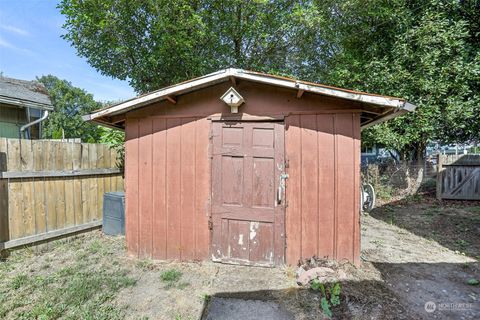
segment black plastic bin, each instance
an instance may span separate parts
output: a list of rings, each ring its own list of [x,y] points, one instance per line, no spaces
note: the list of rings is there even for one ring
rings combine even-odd
[[[125,235],[125,201],[124,192],[109,192],[104,194],[103,211],[103,232],[108,235]]]

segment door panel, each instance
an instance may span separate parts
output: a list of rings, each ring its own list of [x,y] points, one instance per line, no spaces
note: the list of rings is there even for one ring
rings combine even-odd
[[[284,233],[284,200],[278,202],[277,197],[279,178],[284,168],[284,128],[283,123],[241,122],[213,122],[212,156],[212,244],[211,251],[213,260],[228,263],[271,266],[284,263],[285,238]]]

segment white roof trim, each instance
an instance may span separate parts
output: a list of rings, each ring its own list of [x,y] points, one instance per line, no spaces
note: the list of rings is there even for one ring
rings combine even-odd
[[[39,109],[46,110],[52,110],[55,108],[51,105],[49,105],[37,102],[27,100],[23,100],[4,96],[0,96],[0,103],[3,103],[9,105],[13,105],[21,107],[26,107]]]
[[[100,117],[116,115],[157,101],[164,100],[169,96],[182,94],[196,90],[220,82],[227,81],[231,77],[288,88],[324,95],[381,106],[402,109],[409,111],[413,111],[415,106],[401,99],[389,97],[373,95],[366,93],[357,93],[352,91],[336,88],[297,81],[239,69],[229,68],[198,78],[175,85],[135,98],[88,115],[83,116],[84,121],[93,120]]]

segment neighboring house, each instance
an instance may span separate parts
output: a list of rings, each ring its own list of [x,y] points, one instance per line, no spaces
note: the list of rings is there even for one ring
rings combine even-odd
[[[46,89],[41,83],[34,81],[29,81],[21,80],[0,76],[0,137],[12,138],[41,139],[42,122],[48,116],[48,112],[54,110]]]
[[[367,147],[363,146],[361,149],[361,162],[362,166],[370,164],[378,164],[387,162],[391,161],[398,162],[400,158],[399,154],[395,150],[390,150],[375,144],[375,145]]]
[[[363,146],[361,149],[361,161],[362,165],[364,165],[368,163],[375,163],[377,160],[379,156],[379,149],[376,144],[372,146]]]
[[[414,110],[415,106],[402,99],[359,92],[239,69],[227,69],[140,96],[88,115],[83,119],[126,130],[125,184],[126,188],[126,240],[129,254],[157,259],[206,260],[236,264],[270,266],[287,264],[296,265],[299,260],[317,256],[360,263],[360,129]]]

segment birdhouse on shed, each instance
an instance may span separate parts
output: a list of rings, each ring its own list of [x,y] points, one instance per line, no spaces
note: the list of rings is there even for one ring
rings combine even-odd
[[[245,102],[242,96],[232,87],[231,87],[222,95],[221,100],[231,107],[231,113],[238,113],[238,107]]]

